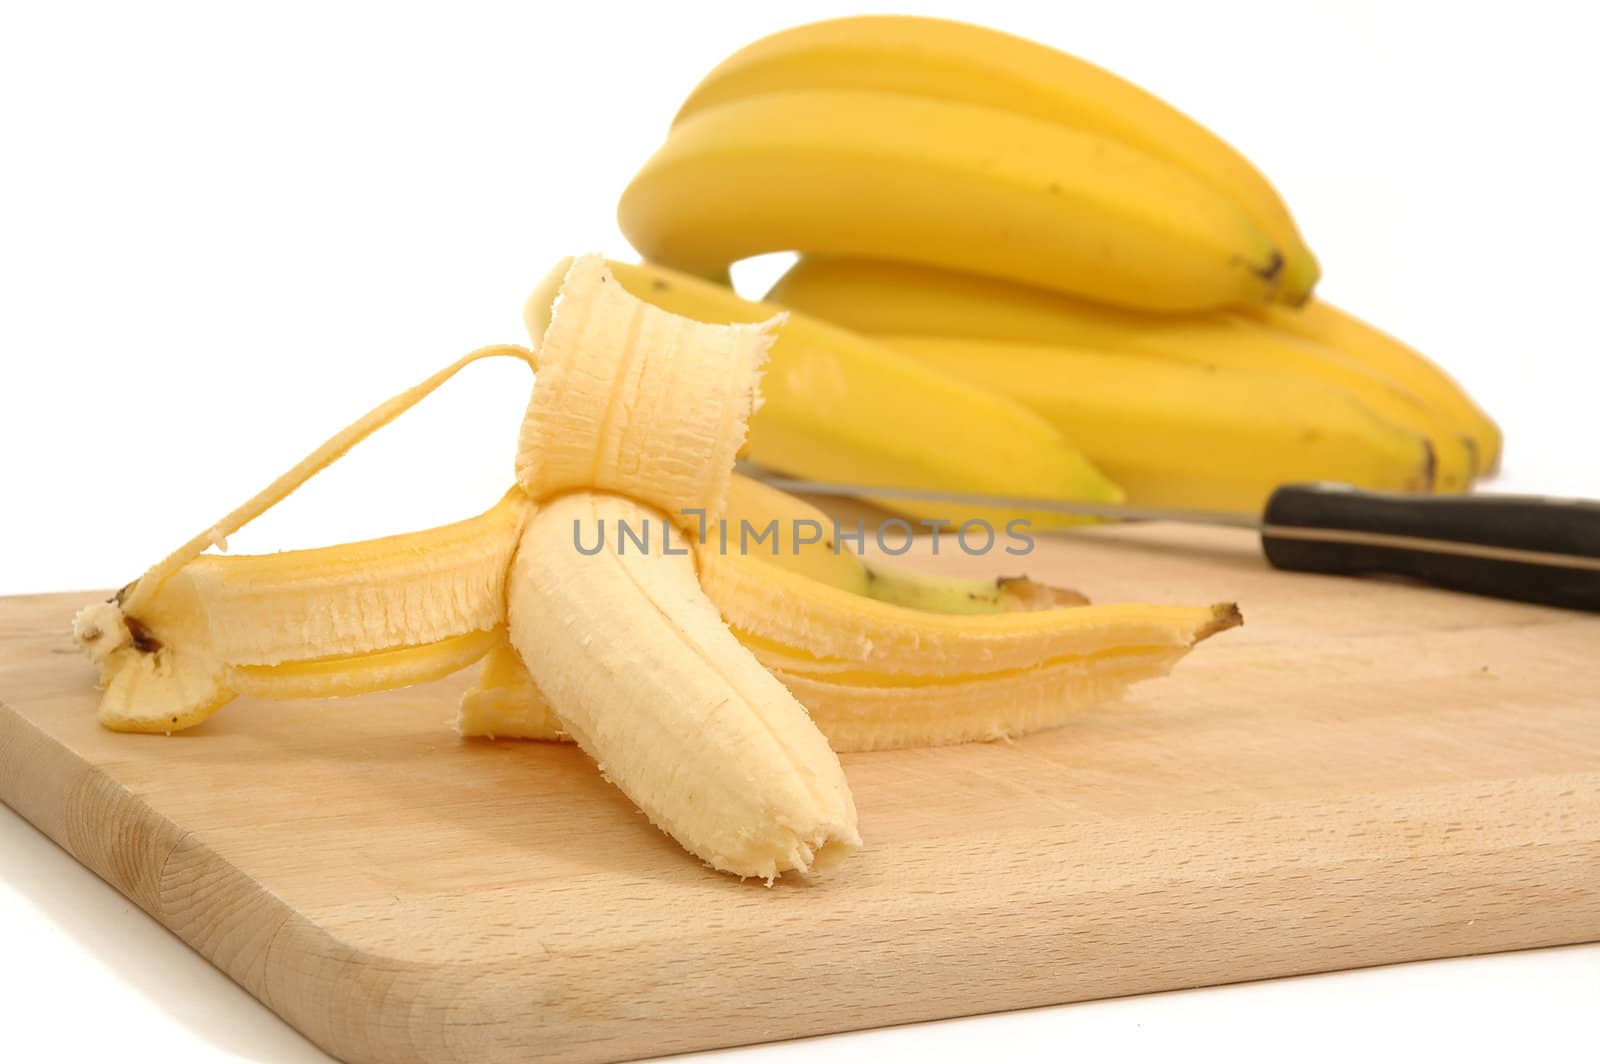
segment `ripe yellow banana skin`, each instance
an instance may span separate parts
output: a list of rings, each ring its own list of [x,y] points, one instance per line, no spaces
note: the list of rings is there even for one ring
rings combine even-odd
[[[752,421],[747,456],[765,467],[810,479],[1027,497],[1032,496],[1114,502],[1123,494],[1044,420],[1013,400],[925,366],[877,342],[792,312],[780,322],[761,387],[763,400]],[[725,286],[657,266],[607,262],[612,275],[633,295],[667,311],[703,322],[764,322],[784,313],[781,307],[745,300]],[[999,508],[967,507],[884,499],[884,506],[921,517],[953,520],[986,519],[1000,529],[1013,518],[1029,518],[1038,529],[1074,523],[1059,516]],[[524,304],[530,336],[543,337],[564,266],[558,265]],[[958,425],[964,445],[951,447],[949,433]]]
[[[1069,659],[1023,671],[998,675],[905,681],[860,674],[839,678],[788,672],[774,667],[774,673],[807,709],[834,749],[844,752],[862,752],[1002,740],[1060,726],[1087,709],[1120,697],[1135,683],[1165,675],[1188,651],[1188,646],[1141,649],[1081,660]]]
[[[1374,326],[1322,300],[1313,300],[1298,308],[1277,307],[1241,308],[1239,313],[1270,328],[1326,346],[1397,381],[1452,419],[1471,440],[1476,452],[1479,475],[1495,473],[1501,461],[1502,435],[1497,425],[1457,382],[1426,356]]]
[[[1285,254],[1237,204],[1181,169],[1102,136],[1020,115],[948,100],[865,92],[819,90],[751,96],[701,111],[678,124],[624,192],[619,207],[620,228],[645,258],[695,274],[718,277],[739,258],[789,249],[824,255],[869,255],[965,270],[1144,309],[1169,311],[1205,309],[1281,298]]]
[[[768,299],[879,338],[889,334],[975,339],[1067,346],[1142,354],[1216,369],[1290,375],[1347,393],[1384,421],[1428,440],[1434,456],[1433,475],[1418,490],[1458,491],[1467,487],[1476,471],[1474,449],[1458,424],[1391,377],[1323,345],[1266,328],[1233,315],[1156,316],[1133,313],[1037,289],[949,271],[874,260],[803,258],[778,281]],[[984,377],[987,386],[1000,386],[998,378]],[[1316,412],[1309,409],[1307,431]]]
[[[757,528],[774,527],[770,551],[762,554],[763,559],[803,574],[820,582],[859,594],[869,594],[873,578],[863,560],[846,545],[834,540],[832,519],[825,513],[801,499],[749,477],[735,475],[731,481],[724,518],[732,528],[739,528],[743,521]],[[815,542],[807,542],[815,528]]]
[[[1198,608],[1131,605],[1084,606],[964,616],[929,612],[866,598],[759,560],[702,553],[702,585],[741,643],[794,694],[837,752],[866,751],[1010,738],[1063,724],[1089,706],[1116,696],[1136,682],[1164,675],[1196,643],[1241,622],[1232,604]],[[557,740],[568,738],[563,724],[515,656],[490,654],[478,685],[463,697],[458,727],[464,736]]]
[[[1183,648],[1240,622],[1238,611],[1231,603],[1196,607],[1124,603],[964,616],[920,611],[855,596],[774,567],[724,562],[701,554],[701,583],[735,632],[765,663],[790,673],[840,678],[864,672],[885,676],[955,679],[1001,674],[1063,660],[1118,653],[1142,647]]]
[[[859,16],[828,20],[785,30],[749,44],[722,62],[699,83],[677,113],[676,125],[729,102],[763,94],[815,90],[843,90],[893,93],[979,105],[1100,135],[1178,167],[1239,204],[1287,256],[1282,297],[1291,304],[1306,298],[1320,273],[1280,196],[1260,172],[1221,138],[1162,100],[1098,66],[1036,42],[991,29],[949,20],[909,16]]]
[[[1054,345],[899,336],[883,338],[898,348],[944,370],[998,386],[1051,421],[1124,486],[1133,502],[1147,505],[1220,509],[1259,514],[1275,487],[1287,483],[1328,480],[1393,491],[1426,491],[1430,470],[1429,447],[1420,436],[1380,419],[1346,392],[1287,374],[1207,367],[1145,355]]]

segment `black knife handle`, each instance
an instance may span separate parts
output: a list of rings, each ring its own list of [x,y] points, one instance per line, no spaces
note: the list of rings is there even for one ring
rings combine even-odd
[[[1273,492],[1263,516],[1262,545],[1268,561],[1278,569],[1341,574],[1382,573],[1411,577],[1436,586],[1496,597],[1593,611],[1600,610],[1600,501],[1529,496],[1493,495],[1426,496],[1370,492],[1336,484],[1287,485]]]

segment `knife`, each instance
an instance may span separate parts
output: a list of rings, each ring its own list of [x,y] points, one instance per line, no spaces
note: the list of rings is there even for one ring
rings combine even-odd
[[[795,493],[925,501],[1071,514],[1121,521],[1159,520],[1257,530],[1266,560],[1280,570],[1349,575],[1382,574],[1406,577],[1434,586],[1494,597],[1600,612],[1600,501],[1524,495],[1419,495],[1369,491],[1338,483],[1290,484],[1275,489],[1260,516],[1221,511],[1155,508],[912,488],[806,481],[740,462],[740,471],[773,487]]]

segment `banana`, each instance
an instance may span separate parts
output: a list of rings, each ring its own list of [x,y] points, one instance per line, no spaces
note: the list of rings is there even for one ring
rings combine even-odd
[[[804,550],[771,559],[722,551],[719,538],[695,536],[697,521],[816,513],[803,504],[739,482],[732,472],[779,320],[709,325],[668,313],[629,294],[597,257],[572,261],[534,355],[518,347],[483,348],[366,414],[233,512],[180,547],[110,601],[79,612],[74,635],[103,675],[102,723],[124,731],[175,731],[198,723],[238,694],[274,698],[343,695],[427,681],[485,658],[480,684],[462,700],[463,732],[574,739],[651,820],[711,867],[761,880],[826,867],[861,847],[855,805],[835,750],[1006,737],[1060,722],[1083,706],[1166,670],[1199,640],[1239,622],[1234,607],[1070,606],[1077,597],[1023,582],[980,586],[906,576],[882,577],[856,559],[828,561]],[[508,354],[538,366],[515,460],[517,484],[495,508],[472,520],[403,536],[253,558],[203,555],[475,359]],[[879,600],[885,584],[893,597],[951,610],[943,613]],[[811,537],[789,532],[788,544],[812,548]]]
[[[884,340],[934,366],[979,381],[996,383],[1051,421],[1124,486],[1133,502],[1156,506],[1208,508],[1260,514],[1273,490],[1284,483],[1329,480],[1394,491],[1428,490],[1431,455],[1425,439],[1378,417],[1344,391],[1286,374],[1207,367],[1143,355],[1052,345],[894,336]]]
[[[736,260],[767,252],[796,250],[823,255],[870,255],[960,269],[1149,310],[1195,310],[1284,298],[1285,254],[1236,203],[1182,169],[1098,134],[963,102],[874,92],[812,90],[751,95],[699,111],[678,124],[622,194],[617,218],[625,235],[645,258],[699,275],[720,275]]]
[[[821,510],[801,499],[751,478],[736,474],[731,480],[724,520],[737,536],[741,528],[772,529],[770,550],[762,554],[763,558],[823,583],[857,594],[868,594],[874,584],[873,575],[861,558],[836,537],[833,519]]]
[[[1122,311],[1046,291],[948,271],[873,260],[803,258],[782,277],[768,296],[771,301],[880,338],[887,334],[995,340],[1136,353],[1210,368],[1291,375],[1349,394],[1381,419],[1427,439],[1436,460],[1431,486],[1438,491],[1463,491],[1476,471],[1474,451],[1458,424],[1395,380],[1332,349],[1313,342],[1270,330],[1232,315],[1154,316]],[[993,387],[998,379],[987,375],[982,381]]]
[[[1427,357],[1392,336],[1326,302],[1315,299],[1298,308],[1241,308],[1239,313],[1274,330],[1324,345],[1398,382],[1454,421],[1474,446],[1478,475],[1492,474],[1499,468],[1503,438],[1496,424],[1459,384]]]
[[[612,535],[602,551],[587,556],[573,549],[574,528],[639,527],[666,519],[660,512],[614,495],[578,491],[553,500],[529,522],[514,563],[509,601],[510,637],[566,734],[572,737],[656,824],[716,869],[770,881],[784,871],[826,867],[860,847],[856,810],[836,754],[788,690],[736,641],[698,582],[691,552],[629,551]]]
[[[762,386],[762,403],[751,424],[748,456],[763,466],[806,478],[1011,496],[1118,502],[1123,494],[1045,421],[1013,400],[925,366],[885,346],[780,307],[742,299],[729,288],[656,266],[607,262],[613,277],[633,295],[667,311],[703,322],[763,322],[782,316]],[[1001,528],[1014,519],[1026,519],[1041,530],[1077,523],[1057,514],[884,499],[885,507],[921,517],[961,522],[978,518]],[[542,336],[565,268],[559,264],[531,294],[524,309],[531,337]],[[960,427],[961,445],[951,446],[952,425]]]
[[[712,108],[757,95],[816,90],[844,90],[902,94],[976,105],[1073,128],[1118,142],[1185,171],[1238,204],[1285,253],[1282,298],[1296,304],[1311,292],[1320,271],[1280,196],[1260,172],[1222,139],[1163,101],[1098,66],[1046,46],[996,30],[948,20],[909,16],[860,16],[828,20],[781,31],[745,47],[722,62],[698,84],[678,112],[674,125],[682,124]]]
[[[595,256],[572,262],[547,325],[536,333],[538,376],[519,439],[517,482],[541,504],[519,541],[508,586],[509,638],[560,725],[640,809],[688,850],[719,870],[766,879],[831,863],[860,846],[855,810],[839,760],[795,698],[735,639],[698,583],[689,531],[696,517],[722,521],[736,453],[743,443],[776,323],[709,325],[673,315],[628,294]]]

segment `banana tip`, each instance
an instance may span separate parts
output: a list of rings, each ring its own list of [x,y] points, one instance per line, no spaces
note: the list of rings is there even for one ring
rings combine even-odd
[[[1244,619],[1238,605],[1232,602],[1215,604],[1212,608],[1211,618],[1195,632],[1194,642],[1198,643],[1220,632],[1243,625]]]

